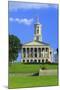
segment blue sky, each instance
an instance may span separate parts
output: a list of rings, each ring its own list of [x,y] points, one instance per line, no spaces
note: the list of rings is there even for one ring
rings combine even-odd
[[[16,35],[21,41],[21,43],[25,43],[33,40],[34,36],[34,23],[36,22],[36,18],[38,15],[39,19],[40,24],[41,22],[42,28],[42,36],[43,42],[49,43],[52,48],[55,49],[58,47],[58,5],[56,4],[44,4],[38,3],[40,4],[36,3],[28,3],[16,2],[10,1],[9,3],[9,7],[8,11],[9,17],[8,16],[9,20],[9,33],[12,34]],[[20,55],[18,58],[18,62],[20,59]]]

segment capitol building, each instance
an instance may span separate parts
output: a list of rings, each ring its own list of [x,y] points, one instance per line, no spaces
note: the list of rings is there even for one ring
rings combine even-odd
[[[41,33],[42,29],[42,25],[39,23],[39,19],[37,17],[36,23],[34,25],[34,36],[33,41],[30,42],[28,41],[29,42],[22,45],[21,54],[22,57],[21,62],[26,63],[43,63],[52,62],[52,57],[51,59],[52,55],[52,50],[49,44],[44,42],[43,43],[42,36],[42,31]],[[27,35],[26,34],[26,36],[27,36]]]

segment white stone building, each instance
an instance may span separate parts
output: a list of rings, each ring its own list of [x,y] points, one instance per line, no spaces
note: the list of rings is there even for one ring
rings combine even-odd
[[[46,43],[42,41],[42,32],[41,34],[42,27],[40,23],[39,22],[38,17],[37,20],[35,24],[34,25],[34,40],[30,42],[26,43],[23,45],[22,46],[21,55],[22,53],[22,58],[21,62],[28,63],[42,63],[51,62],[52,51],[49,44]],[[26,36],[27,36],[27,35],[26,34]]]

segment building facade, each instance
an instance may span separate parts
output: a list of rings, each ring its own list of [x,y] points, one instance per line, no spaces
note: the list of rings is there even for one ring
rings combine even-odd
[[[42,42],[42,36],[41,29],[42,31],[42,26],[39,22],[38,17],[37,20],[35,24],[34,25],[34,40],[30,42],[26,43],[23,45],[22,46],[21,55],[22,53],[22,58],[21,62],[26,63],[42,63],[51,62],[52,50],[50,47],[50,45],[44,42]]]

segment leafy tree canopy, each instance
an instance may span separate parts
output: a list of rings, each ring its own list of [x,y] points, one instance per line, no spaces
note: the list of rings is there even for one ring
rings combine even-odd
[[[9,35],[9,62],[15,61],[17,59],[19,51],[20,51],[21,47],[21,43],[18,37],[17,37],[13,35]]]

